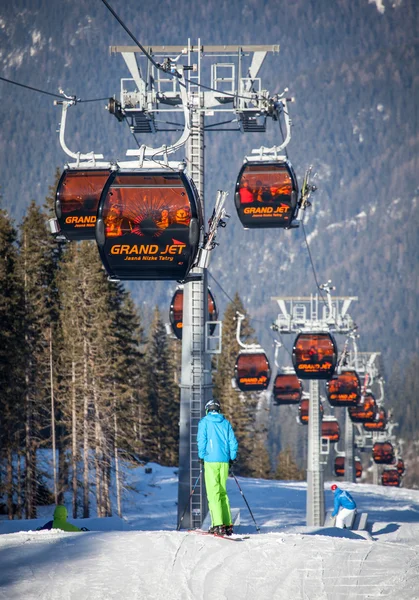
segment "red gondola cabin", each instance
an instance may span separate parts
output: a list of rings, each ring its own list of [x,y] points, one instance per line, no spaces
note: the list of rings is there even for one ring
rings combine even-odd
[[[321,422],[321,437],[327,439],[332,443],[338,442],[340,438],[340,428],[338,420],[334,418],[326,418]]]
[[[383,471],[381,478],[381,482],[383,486],[400,487],[401,477],[397,469],[387,469]]]
[[[169,313],[169,317],[173,333],[178,339],[182,340],[183,322],[183,288],[177,288],[173,296]],[[215,299],[210,289],[208,289],[208,321],[217,321],[218,317],[218,311],[216,306]],[[211,335],[214,333],[216,325],[210,325],[210,331]]]
[[[273,400],[276,405],[298,404],[301,400],[303,389],[302,383],[295,374],[278,374],[275,379],[273,391]]]
[[[328,333],[299,333],[295,341],[292,354],[293,366],[298,377],[302,379],[330,379],[334,372],[337,360],[337,347],[334,338]]]
[[[299,409],[298,419],[301,424],[307,425],[309,422],[309,400],[308,398],[304,398],[300,401],[299,405]],[[322,419],[324,411],[322,403],[321,402],[319,406],[320,414],[320,419]]]
[[[261,391],[266,390],[269,384],[271,373],[268,358],[263,350],[257,351],[254,350],[250,351],[241,351],[237,358],[235,368],[235,380],[238,388],[242,391]]]
[[[380,408],[376,417],[375,420],[366,422],[363,423],[363,428],[368,431],[384,431],[387,426],[387,417],[386,412],[384,408]]]
[[[239,219],[245,228],[289,228],[297,213],[298,187],[297,179],[291,164],[286,159],[278,161],[253,161],[245,162],[240,171],[236,185],[235,203]]]
[[[336,456],[334,464],[334,471],[336,476],[345,476],[345,456]],[[355,458],[354,460],[355,472],[355,476],[358,480],[362,475],[362,464],[359,458]]]
[[[59,234],[63,236],[68,240],[94,240],[98,208],[101,195],[110,174],[110,169],[89,168],[82,169],[66,169],[62,174],[57,187],[55,202],[55,211],[60,230]]]
[[[340,406],[345,407],[356,406],[361,397],[361,386],[358,374],[353,370],[344,370],[339,374],[334,376],[326,383],[327,393],[327,397],[330,405],[335,407]]]
[[[348,412],[351,420],[355,423],[360,423],[371,422],[375,420],[377,409],[375,398],[372,393],[366,393],[363,397],[361,401],[358,406],[354,407],[349,407]]]
[[[376,442],[373,446],[372,452],[373,456],[373,459],[376,464],[392,464],[395,457],[394,452],[394,448],[390,442]]]
[[[399,458],[398,457],[396,464],[396,468],[400,476],[401,476],[404,474],[405,470],[405,465],[403,459]]]
[[[200,231],[203,224],[201,208],[196,189],[193,183],[183,171],[155,170],[123,170],[112,172],[101,195],[96,226],[96,238],[101,258],[107,272],[112,278],[124,280],[184,280],[192,267],[198,251]]]

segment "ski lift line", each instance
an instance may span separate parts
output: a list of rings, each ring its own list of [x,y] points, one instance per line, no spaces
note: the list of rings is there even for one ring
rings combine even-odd
[[[310,261],[315,281],[317,287],[319,291],[319,294],[326,308],[328,308],[328,304],[326,300],[322,291],[322,287],[319,284],[311,253],[306,234],[305,229],[304,222],[302,219],[301,223],[305,241]],[[335,318],[333,316],[333,321],[334,321],[337,326],[338,324]]]
[[[107,97],[91,99],[84,100],[82,99],[78,99],[77,102],[80,103],[96,102],[101,101],[107,101],[109,100],[109,96],[107,96]]]
[[[174,77],[178,75],[177,74],[166,71],[162,68],[160,64],[156,62],[153,58],[145,49],[140,43],[134,36],[128,28],[106,0],[102,0],[103,3],[108,9],[121,26],[131,38],[134,42],[141,50],[148,59],[158,70],[162,70],[170,76]]]
[[[139,47],[146,57],[157,69],[172,77],[178,78],[179,76],[177,72],[172,72],[164,68],[158,63],[152,57],[134,36],[123,22],[122,20],[112,8],[106,0],[102,0],[102,1],[119,23],[128,34],[138,47]],[[235,98],[240,98],[246,100],[259,100],[258,94],[254,92],[253,96],[243,96],[236,93],[230,93],[223,90],[223,95]],[[211,91],[220,92],[219,90],[195,81],[188,78],[184,77],[184,81],[198,87]],[[179,82],[180,86],[185,84]]]
[[[53,93],[30,86],[11,80],[4,77],[0,76],[0,80],[27,89],[46,95],[62,99],[62,96],[58,94]]]
[[[221,285],[215,278],[211,273],[209,270],[208,273],[221,290],[230,301],[230,302],[234,303],[234,301],[224,289]]]
[[[7,83],[10,83],[17,86],[46,95],[61,99],[62,101],[63,96],[59,94],[52,93],[41,89],[18,82],[9,79],[4,77],[0,76],[0,80],[1,80]],[[103,98],[87,99],[86,100],[80,99],[75,96],[73,96],[75,102],[78,103],[96,102],[101,101],[109,100],[109,96]]]

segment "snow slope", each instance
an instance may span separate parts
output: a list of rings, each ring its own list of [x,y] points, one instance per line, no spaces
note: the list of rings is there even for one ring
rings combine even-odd
[[[362,484],[341,484],[356,497],[359,510],[369,512],[369,533],[363,533],[305,526],[305,483],[238,479],[262,533],[257,531],[234,480],[229,478],[228,487],[232,506],[241,509],[241,525],[237,531],[251,535],[247,540],[235,542],[184,531],[176,532],[177,505],[177,478],[175,469],[152,465],[152,474],[146,475],[140,467],[133,476],[138,492],[127,494],[124,505],[125,518],[92,519],[71,521],[92,531],[81,533],[66,533],[58,531],[32,531],[51,518],[53,507],[42,508],[42,518],[35,521],[0,521],[0,599],[119,600],[220,600],[259,600],[284,599],[295,600],[384,598],[402,600],[419,599],[419,491]],[[325,486],[327,508],[332,506],[332,493],[328,482]]]

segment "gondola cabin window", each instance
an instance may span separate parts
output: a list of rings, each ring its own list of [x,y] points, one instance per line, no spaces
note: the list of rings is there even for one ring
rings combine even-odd
[[[266,390],[269,384],[270,378],[270,366],[266,355],[263,351],[259,352],[255,351],[256,352],[240,352],[236,360],[235,373],[236,386],[242,391],[259,391]]]
[[[302,383],[295,374],[278,374],[275,379],[273,391],[273,400],[276,405],[297,404],[300,402],[302,396],[303,388]]]
[[[397,469],[388,469],[383,471],[381,478],[382,486],[400,487],[401,477]]]
[[[175,292],[170,306],[169,317],[173,333],[180,340],[182,339],[183,323],[183,297],[184,293],[182,288],[178,288]],[[208,289],[208,321],[217,321],[218,317],[218,311],[216,306],[215,299],[210,289]],[[210,326],[210,334],[213,335],[216,326],[215,324]]]
[[[328,333],[300,333],[296,338],[293,349],[292,358],[295,371],[298,377],[302,379],[330,379],[333,375],[337,361],[337,347],[334,338]]]
[[[113,174],[107,183],[101,197],[96,230],[96,238],[103,264],[110,275],[120,279],[162,279],[183,280],[187,275],[197,254],[202,218],[200,207],[195,188],[183,172],[125,172],[121,171]]]
[[[363,428],[367,431],[382,431],[386,430],[387,424],[387,417],[386,412],[384,408],[380,408],[376,417],[373,421],[368,421],[363,423]]]
[[[60,229],[60,234],[64,235],[69,241],[88,240],[95,240],[95,230],[98,208],[102,192],[110,174],[110,169],[66,169],[60,179],[56,191],[55,210]]]
[[[289,227],[296,213],[297,207],[298,186],[295,174],[289,162],[285,161],[257,162],[245,162],[239,174],[236,187],[235,203],[239,218],[245,228],[266,228],[275,227],[284,228]]]
[[[330,405],[335,407],[340,406],[346,407],[349,406],[356,406],[361,396],[361,387],[359,378],[356,372],[352,370],[344,370],[339,374],[334,376],[326,383],[327,397]]]
[[[299,406],[299,413],[298,418],[301,424],[307,425],[309,422],[309,400],[308,398],[304,398],[300,401]],[[324,413],[324,409],[322,403],[320,403],[319,407],[320,415],[320,419],[322,419]]]
[[[328,439],[332,443],[338,442],[340,438],[340,428],[338,420],[324,420],[321,424],[321,437]]]
[[[392,464],[395,458],[394,452],[394,448],[390,442],[376,442],[373,446],[372,452],[373,456],[373,459],[376,464]]]
[[[352,422],[356,423],[360,423],[371,422],[375,420],[377,411],[377,407],[376,403],[375,398],[372,393],[366,393],[362,398],[360,404],[355,407],[348,407],[348,413]]]
[[[345,476],[345,456],[339,456],[335,458],[334,471],[336,476]],[[355,471],[355,476],[358,480],[362,475],[362,465],[361,461],[356,457],[354,461]]]

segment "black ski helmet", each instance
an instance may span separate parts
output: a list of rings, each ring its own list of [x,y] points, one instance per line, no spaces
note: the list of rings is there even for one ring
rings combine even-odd
[[[206,403],[205,408],[205,409],[207,415],[209,412],[221,412],[221,407],[217,400],[211,399]]]

